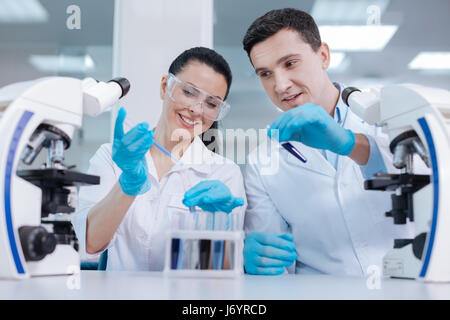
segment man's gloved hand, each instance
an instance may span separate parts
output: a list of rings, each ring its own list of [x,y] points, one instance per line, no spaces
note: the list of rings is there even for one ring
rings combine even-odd
[[[119,178],[119,183],[124,193],[134,196],[147,192],[150,188],[150,182],[148,178],[148,170],[145,158],[145,155],[149,150],[153,142],[153,131],[148,129],[148,123],[141,123],[132,128],[125,135],[123,127],[123,123],[126,116],[126,112],[124,108],[120,108],[115,124],[113,145],[112,152],[112,159],[123,172]]]
[[[290,234],[283,234],[283,235],[258,232],[252,232],[247,235],[244,244],[244,266],[246,273],[260,275],[277,275],[281,274],[285,271],[285,267],[292,265],[297,260],[297,255],[293,241],[293,236]]]
[[[303,105],[292,109],[285,112],[274,121],[268,131],[269,138],[273,138],[271,130],[275,129],[279,129],[279,141],[297,141],[314,148],[329,150],[341,155],[349,155],[355,144],[355,137],[352,131],[342,128],[322,107],[309,103]]]
[[[239,197],[234,197],[228,187],[220,181],[216,180],[207,180],[199,183],[187,191],[184,196],[183,202],[187,207],[198,206],[204,211],[213,212],[224,212],[229,213],[236,207],[244,205],[244,200]]]

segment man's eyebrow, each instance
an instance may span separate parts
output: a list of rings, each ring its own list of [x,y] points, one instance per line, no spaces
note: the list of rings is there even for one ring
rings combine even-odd
[[[262,71],[264,70],[268,70],[266,68],[263,67],[255,69],[255,73],[257,74]]]
[[[278,59],[276,63],[277,65],[282,63],[287,60],[294,57],[299,57],[302,55],[298,54],[288,54]],[[264,67],[259,68],[255,69],[255,73],[257,74],[262,71],[267,69]]]
[[[295,57],[299,57],[302,55],[298,54],[290,54],[286,55],[277,60],[277,64],[279,64],[291,58]]]

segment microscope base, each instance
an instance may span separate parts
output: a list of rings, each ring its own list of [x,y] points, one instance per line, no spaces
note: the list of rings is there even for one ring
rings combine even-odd
[[[419,277],[420,270],[422,266],[422,262],[414,256],[412,246],[412,244],[405,246],[401,248],[397,248],[393,249],[386,254],[383,259],[383,274],[387,276],[398,278],[415,279]]]
[[[31,276],[41,276],[64,275],[69,275],[80,271],[80,260],[79,253],[73,249],[72,245],[62,245],[60,244],[56,246],[55,251],[51,254],[47,255],[43,260],[34,262],[35,261],[31,261],[27,262],[27,266]]]

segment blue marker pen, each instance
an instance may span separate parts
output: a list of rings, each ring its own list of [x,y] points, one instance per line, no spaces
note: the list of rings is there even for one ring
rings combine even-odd
[[[304,163],[308,162],[307,161],[306,157],[296,148],[289,142],[280,142],[281,146],[285,149],[292,155]],[[266,127],[269,128],[269,126]]]
[[[282,147],[286,149],[288,152],[298,159],[304,163],[308,162],[307,161],[306,157],[296,148],[289,142],[284,142],[280,143]]]

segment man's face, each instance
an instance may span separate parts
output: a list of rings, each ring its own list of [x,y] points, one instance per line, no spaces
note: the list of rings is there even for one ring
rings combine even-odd
[[[274,104],[284,111],[291,109],[309,102],[320,105],[322,94],[326,83],[327,77],[326,70],[329,64],[329,51],[327,45],[323,43],[315,53],[310,45],[304,41],[298,32],[288,29],[282,29],[274,35],[268,38],[264,41],[256,44],[250,51],[250,57],[256,72],[260,79],[267,93]]]

